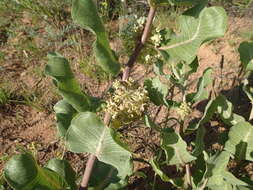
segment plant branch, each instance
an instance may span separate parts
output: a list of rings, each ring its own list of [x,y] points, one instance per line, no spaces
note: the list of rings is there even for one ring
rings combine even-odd
[[[206,179],[205,180],[203,184],[199,189],[200,190],[204,190],[208,182],[208,178]]]
[[[148,17],[145,26],[141,39],[136,46],[136,47],[128,62],[126,67],[123,73],[122,81],[123,80],[127,80],[129,77],[131,68],[132,68],[138,57],[138,56],[143,48],[148,38],[151,28],[152,23],[155,15],[156,9],[155,7],[151,7],[149,11]]]
[[[186,174],[187,182],[190,187],[192,187],[192,183],[191,176],[190,166],[189,163],[185,165],[186,170]]]
[[[144,46],[146,42],[150,32],[152,23],[155,15],[156,9],[155,7],[151,7],[149,11],[148,17],[145,26],[142,36],[142,37],[140,41],[137,45],[134,51],[127,64],[127,67],[124,69],[123,74],[122,80],[128,80],[128,79],[130,75],[131,68],[132,68],[141,50]],[[86,166],[82,181],[79,190],[87,190],[90,177],[95,163],[97,158],[96,157],[95,155],[91,154],[86,164]],[[109,125],[111,118],[110,112],[109,114],[108,111],[105,115],[104,119],[104,123],[107,127]]]

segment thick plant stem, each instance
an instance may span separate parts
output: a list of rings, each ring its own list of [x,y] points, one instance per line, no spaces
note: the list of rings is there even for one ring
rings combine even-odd
[[[95,155],[91,154],[89,157],[88,161],[87,161],[85,170],[79,190],[87,190],[88,188],[88,184],[93,168],[97,158],[96,157]],[[104,123],[106,126],[109,125],[111,119],[111,115],[107,112],[105,115],[104,119]]]
[[[204,190],[208,182],[208,178],[207,180],[206,178],[203,184],[199,189],[200,190]]]
[[[190,165],[188,164],[185,165],[186,170],[186,174],[187,182],[190,187],[192,187],[191,173],[190,169]]]
[[[137,45],[133,53],[128,62],[126,67],[123,72],[122,80],[128,80],[128,79],[130,75],[131,68],[132,68],[141,50],[144,46],[146,42],[150,32],[152,23],[155,15],[156,9],[155,7],[151,7],[149,11],[148,17],[145,26],[140,42]],[[95,155],[91,154],[86,164],[86,166],[82,181],[79,190],[87,190],[89,181],[92,171],[94,165],[97,159]],[[107,127],[109,124],[111,119],[111,115],[107,112],[105,115],[104,119],[104,123]]]
[[[138,57],[148,38],[151,28],[152,23],[155,15],[156,9],[155,7],[151,7],[149,11],[149,12],[146,24],[140,41],[137,45],[127,64],[125,70],[124,69],[122,80],[127,80],[129,77],[131,68],[132,68]]]
[[[87,161],[85,170],[81,184],[80,188],[78,189],[81,190],[86,190],[88,188],[88,184],[93,168],[96,161],[96,156],[91,154],[89,157],[88,161]]]

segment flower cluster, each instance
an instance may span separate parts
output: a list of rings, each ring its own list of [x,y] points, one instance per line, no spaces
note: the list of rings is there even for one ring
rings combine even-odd
[[[136,14],[135,17],[137,20],[133,27],[134,32],[138,32],[139,30],[143,29],[143,26],[146,20],[146,17],[140,17],[138,18]]]
[[[152,56],[149,54],[145,56],[145,62],[149,64],[152,64],[156,61],[161,58],[161,54],[152,55]]]
[[[112,116],[112,125],[115,127],[119,127],[124,124],[127,124],[141,117],[149,99],[148,96],[147,92],[144,88],[140,86],[131,79],[130,79],[126,81],[115,81],[112,87],[116,90],[110,96],[106,106],[105,111],[110,113]]]
[[[158,29],[157,28],[155,34],[151,37],[151,41],[154,43],[155,47],[159,47],[160,46],[163,39],[161,33],[160,35],[160,30]]]
[[[185,102],[182,102],[180,106],[177,110],[177,112],[181,118],[182,119],[183,119],[190,114],[192,110],[191,109],[190,104]]]

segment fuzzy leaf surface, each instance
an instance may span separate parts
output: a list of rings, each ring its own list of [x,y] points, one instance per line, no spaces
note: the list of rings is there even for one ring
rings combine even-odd
[[[70,126],[66,135],[66,145],[69,150],[76,153],[90,153],[96,156],[99,161],[106,163],[113,166],[118,169],[118,174],[121,178],[125,178],[126,176],[131,174],[132,170],[132,166],[130,161],[131,157],[131,153],[125,149],[123,144],[116,135],[116,134],[111,131],[108,127],[104,126],[103,122],[93,113],[89,112],[83,112],[76,115],[72,121]]]
[[[207,185],[206,186],[213,190],[226,189],[231,189],[231,190],[237,187],[238,186],[246,186],[248,185],[244,182],[238,179],[232,174],[227,171],[227,167],[229,160],[230,156],[230,152],[222,151],[224,152],[217,153],[211,157],[207,160],[207,168],[206,172],[204,176],[204,179],[208,179]]]
[[[59,175],[57,173],[46,168],[43,168],[38,165],[30,153],[25,153],[24,154],[16,155],[11,158],[6,164],[5,168],[4,169],[4,176],[9,185],[16,190],[31,190],[35,189],[42,190],[59,190],[66,189],[68,186],[64,179]]]
[[[248,71],[253,71],[253,42],[242,42],[240,45],[238,50],[240,54],[240,59],[242,63],[245,70]]]
[[[109,43],[108,36],[105,29],[101,19],[98,14],[98,12],[93,0],[73,0],[72,5],[72,17],[75,23],[79,25],[83,28],[90,31],[95,35],[96,35],[96,40],[93,45],[93,48],[96,58],[97,61],[104,71],[115,76],[119,73],[120,69],[120,65],[117,61],[115,56],[110,47]]]
[[[227,17],[226,13],[224,9],[220,7],[214,7],[204,8],[200,11],[203,5],[198,5],[193,8],[187,11],[182,15],[178,19],[178,31],[181,31],[181,33],[171,38],[167,44],[159,49],[166,52],[169,56],[171,60],[178,61],[184,61],[189,64],[195,59],[197,51],[202,44],[207,41],[220,37],[224,36],[227,26]]]
[[[72,167],[71,166],[68,161],[64,160],[61,160],[59,159],[54,158],[50,160],[45,167],[52,170],[53,171],[57,173],[63,178],[65,179],[68,184],[71,188],[71,190],[76,190],[77,188],[77,186],[75,182],[76,178],[76,174]]]
[[[238,115],[233,113],[233,107],[232,103],[228,101],[223,95],[219,96],[215,99],[209,101],[205,108],[205,110],[201,119],[198,123],[194,125],[187,129],[190,130],[196,130],[197,128],[197,133],[195,143],[195,148],[192,155],[196,156],[200,155],[205,148],[204,139],[205,133],[206,131],[203,125],[205,123],[209,121],[212,117],[214,113],[218,113],[223,121],[227,124],[232,126],[233,125],[238,123],[242,121],[245,121],[244,118]]]
[[[89,190],[119,190],[124,188],[126,184],[126,182],[125,181],[120,179],[117,175],[118,175],[117,169],[114,167],[105,163],[98,161],[96,161],[91,176],[89,186]]]
[[[176,133],[173,129],[166,129],[166,131],[163,131],[161,135],[161,146],[164,151],[165,151],[166,157],[166,161],[168,165],[173,165],[180,164],[184,165],[187,163],[192,161],[196,159],[196,157],[192,156],[187,150],[187,146],[186,142],[182,139],[180,135]]]
[[[156,105],[158,106],[161,105],[167,105],[167,102],[166,97],[168,94],[168,87],[160,81],[159,77],[155,77],[155,78],[145,80],[144,84],[148,92],[150,100]]]
[[[229,138],[225,145],[225,149],[235,156],[238,160],[246,160],[253,161],[253,140],[252,142],[253,136],[253,126],[249,123],[245,121],[246,122],[241,122],[235,125],[230,129],[229,134]]]
[[[65,137],[65,135],[69,127],[74,116],[77,112],[66,100],[61,100],[55,104],[54,109],[54,110],[56,114],[57,121],[57,125],[58,133],[60,137]]]
[[[76,110],[79,112],[88,111],[94,111],[99,107],[100,103],[101,103],[99,99],[92,97],[89,96],[82,92],[80,87],[70,67],[68,60],[64,58],[64,57],[57,53],[52,53],[48,54],[48,63],[46,66],[45,70],[45,74],[53,78],[54,82],[54,83],[58,89],[59,94]]]
[[[202,77],[200,77],[197,85],[197,92],[189,95],[192,97],[187,101],[194,102],[201,101],[208,98],[209,95],[207,90],[206,87],[210,85],[211,83],[212,85],[212,81],[213,81],[211,76],[212,72],[212,68],[206,68],[208,69],[204,70]]]

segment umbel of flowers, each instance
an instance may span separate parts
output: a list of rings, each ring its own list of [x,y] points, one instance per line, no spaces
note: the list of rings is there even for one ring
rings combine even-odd
[[[148,93],[145,88],[141,86],[130,78],[129,80],[125,81],[118,81],[118,80],[113,83],[113,87],[114,91],[111,95],[110,93],[105,110],[105,112],[109,112],[111,114],[112,118],[112,126],[116,128],[117,128],[123,125],[128,124],[138,119],[142,116],[146,106],[149,99],[148,97]]]

